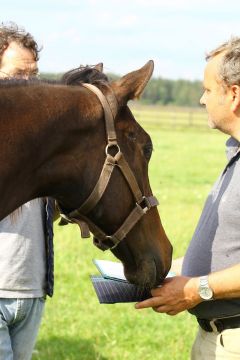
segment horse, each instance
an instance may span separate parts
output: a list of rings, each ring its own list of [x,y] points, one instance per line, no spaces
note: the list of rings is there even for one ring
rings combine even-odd
[[[150,61],[141,68],[131,72],[117,80],[109,82],[107,77],[98,69],[88,69],[84,85],[79,79],[79,71],[68,72],[61,83],[51,83],[44,81],[0,81],[0,141],[1,145],[0,160],[1,175],[0,182],[1,201],[0,206],[0,220],[31,199],[42,197],[51,197],[56,200],[65,221],[83,225],[83,235],[88,236],[86,222],[94,236],[94,243],[102,250],[110,249],[115,256],[123,263],[126,278],[132,283],[152,287],[161,283],[168,273],[171,264],[172,246],[163,228],[157,208],[157,202],[152,193],[148,177],[148,165],[152,150],[152,143],[150,137],[137,122],[127,105],[128,101],[140,97],[152,74],[154,61]]]

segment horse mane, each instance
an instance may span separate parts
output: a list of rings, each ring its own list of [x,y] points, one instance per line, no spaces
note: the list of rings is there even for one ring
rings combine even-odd
[[[98,83],[104,83],[108,82],[108,78],[104,73],[100,71],[94,66],[88,66],[90,65],[84,66],[80,65],[79,67],[71,70],[67,72],[62,76],[61,80],[64,84],[69,85],[78,85],[82,83],[88,83],[93,84],[97,82]]]
[[[8,78],[0,79],[0,87],[6,87],[6,88],[19,86],[20,87],[25,87],[33,85],[42,85],[46,84],[51,85],[81,85],[81,83],[99,84],[108,83],[108,77],[103,73],[97,69],[93,66],[85,66],[81,65],[78,67],[66,72],[59,80],[53,80],[45,78],[41,79],[35,78],[31,78],[27,80],[25,79],[12,78]]]

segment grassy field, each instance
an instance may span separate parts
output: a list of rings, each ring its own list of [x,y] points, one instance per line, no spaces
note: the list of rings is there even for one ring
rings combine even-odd
[[[103,253],[92,245],[90,240],[81,240],[77,226],[73,225],[62,228],[55,226],[55,294],[52,300],[47,300],[45,314],[33,360],[150,360],[154,359],[163,360],[189,360],[189,352],[197,327],[193,318],[187,313],[182,313],[174,317],[158,314],[150,310],[135,311],[133,304],[99,305],[88,275],[97,273],[95,267],[92,263],[92,258],[107,259],[113,259],[112,253]],[[213,130],[209,130],[202,120],[201,126],[173,126],[171,119],[162,126],[161,121],[162,116],[159,109],[155,121],[152,112],[156,109],[133,109],[139,121],[150,134],[154,145],[154,150],[150,166],[150,177],[153,190],[160,201],[159,210],[164,227],[174,247],[174,257],[183,255],[190,240],[202,208],[206,196],[213,182],[225,163],[224,144],[227,136]],[[185,112],[187,125],[189,112]],[[184,111],[180,115],[184,120]]]

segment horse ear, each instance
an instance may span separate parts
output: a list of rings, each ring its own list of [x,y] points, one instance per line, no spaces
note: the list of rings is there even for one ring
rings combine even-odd
[[[124,104],[129,100],[139,98],[147,84],[153,72],[154,67],[154,63],[151,59],[141,68],[135,71],[129,73],[118,80],[112,83],[112,87],[116,95],[118,101],[120,105]]]
[[[100,72],[102,73],[103,71],[103,63],[99,63],[95,65],[94,68],[95,69]]]

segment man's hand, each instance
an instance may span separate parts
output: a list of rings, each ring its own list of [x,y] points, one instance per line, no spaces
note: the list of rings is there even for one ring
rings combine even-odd
[[[198,293],[199,278],[193,278],[181,276],[178,276],[166,279],[165,279],[162,285],[158,288],[151,290],[153,298],[148,299],[144,301],[137,303],[135,306],[136,309],[141,309],[151,307],[157,312],[163,313],[167,313],[169,315],[175,315],[183,311],[191,308],[195,306],[202,301]]]

